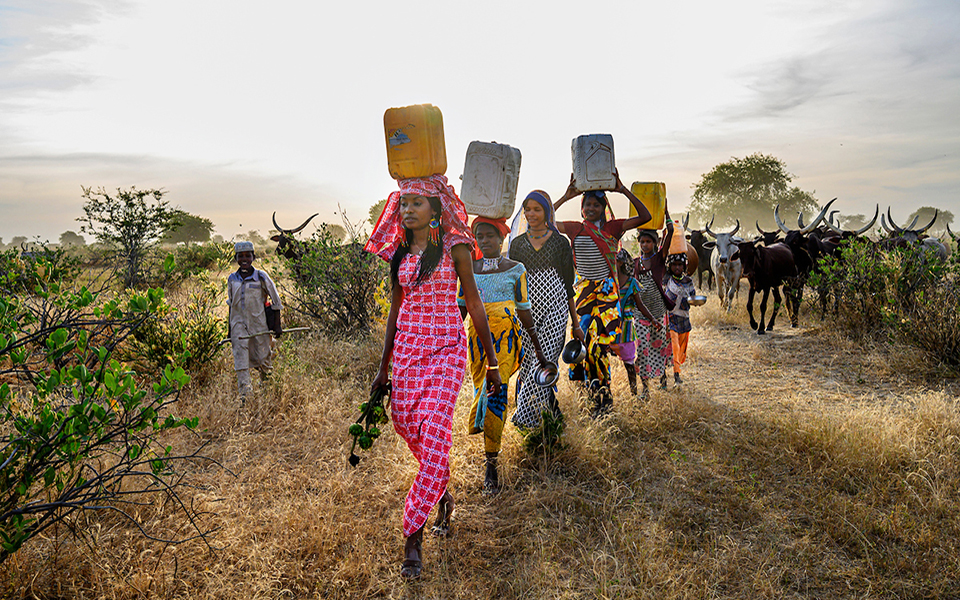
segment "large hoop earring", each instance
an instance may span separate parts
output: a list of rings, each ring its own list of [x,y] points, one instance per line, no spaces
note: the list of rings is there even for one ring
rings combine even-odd
[[[429,242],[434,246],[440,246],[440,220],[437,218],[433,218],[430,222]]]

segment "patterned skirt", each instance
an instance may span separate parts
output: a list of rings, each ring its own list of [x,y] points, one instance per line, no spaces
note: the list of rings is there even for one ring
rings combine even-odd
[[[660,320],[663,326],[659,328],[655,328],[652,323],[641,317],[636,317],[637,347],[636,368],[640,377],[645,379],[658,378],[665,373],[668,365],[672,364],[672,343],[669,337],[668,320],[668,315],[664,314]]]
[[[545,358],[556,364],[560,357],[565,340],[569,312],[566,300],[567,296],[562,280],[556,269],[528,270],[528,291],[531,303],[531,311],[538,338]],[[514,425],[523,428],[534,428],[540,425],[543,411],[549,409],[557,411],[556,386],[542,387],[535,383],[534,376],[540,366],[535,351],[524,352],[517,384],[516,411],[512,418]],[[532,343],[527,332],[522,331],[525,348],[532,349]]]
[[[452,444],[452,428],[455,403],[461,387],[467,360],[465,337],[460,329],[459,335],[451,338],[433,338],[434,344],[425,343],[424,336],[398,330],[394,347],[392,374],[393,389],[390,400],[391,420],[395,430],[404,440],[419,464],[419,469],[406,498],[403,522],[404,536],[409,536],[425,525],[432,508],[444,494],[450,477],[449,454]]]
[[[622,322],[619,309],[619,288],[615,277],[600,280],[579,279],[575,288],[577,313],[580,318],[580,325],[586,338],[587,348],[587,357],[581,364],[570,365],[569,374],[570,379],[590,382],[596,380],[600,386],[608,385],[610,380],[609,361],[606,347],[616,342],[621,333]]]
[[[494,396],[488,395],[486,387],[487,357],[480,339],[471,320],[468,327],[468,346],[470,370],[474,388],[474,398],[470,414],[469,434],[484,433],[485,452],[500,452],[505,410],[507,405],[509,380],[518,369],[524,354],[520,333],[522,329],[516,316],[514,302],[498,302],[484,304],[487,318],[497,358],[502,385]]]

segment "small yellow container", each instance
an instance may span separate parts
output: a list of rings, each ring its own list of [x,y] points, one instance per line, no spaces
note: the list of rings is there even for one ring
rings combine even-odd
[[[403,179],[429,176],[435,174],[444,174],[447,166],[441,109],[429,104],[422,104],[398,108],[388,108],[384,114],[384,121],[388,166],[391,177],[395,179]]]
[[[633,193],[649,211],[651,215],[651,221],[645,224],[641,225],[640,229],[647,229],[658,230],[663,228],[665,215],[666,201],[666,191],[665,184],[661,182],[634,182],[630,188]],[[638,215],[631,203],[630,212],[630,217]]]

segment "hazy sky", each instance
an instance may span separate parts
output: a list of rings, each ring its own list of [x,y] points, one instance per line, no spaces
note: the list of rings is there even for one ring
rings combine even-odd
[[[338,202],[355,222],[366,217],[368,208],[396,188],[387,171],[381,115],[388,107],[430,102],[443,110],[450,180],[456,184],[470,140],[507,142],[523,151],[519,196],[537,187],[559,197],[570,176],[570,139],[585,133],[612,133],[623,180],[665,180],[672,209],[679,211],[688,203],[692,186],[717,163],[761,151],[784,160],[799,186],[847,213],[871,213],[876,202],[902,220],[920,204],[960,210],[960,1],[943,1],[519,2],[313,2],[62,0],[0,0],[0,234],[6,242],[15,234],[55,239],[81,214],[81,186],[164,188],[171,203],[211,219],[225,238],[249,229],[268,230],[274,209],[282,226],[292,227],[314,212],[335,223]],[[626,212],[622,198],[613,208]]]

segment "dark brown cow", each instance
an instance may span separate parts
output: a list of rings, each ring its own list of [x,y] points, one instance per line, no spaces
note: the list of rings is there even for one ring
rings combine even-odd
[[[300,258],[303,254],[303,249],[300,242],[292,236],[304,229],[309,222],[320,213],[316,213],[310,217],[297,228],[287,230],[280,227],[276,221],[274,212],[272,218],[273,224],[279,234],[271,237],[270,239],[278,243],[276,250],[277,254],[289,259],[295,259]]]
[[[732,255],[732,259],[740,258],[744,274],[750,283],[747,306],[751,327],[761,335],[767,330],[773,330],[777,314],[782,301],[779,288],[788,279],[795,279],[798,274],[791,249],[783,243],[775,243],[769,246],[753,241],[737,242],[738,250]],[[759,324],[753,317],[753,299],[757,290],[763,293],[760,305],[760,319]],[[769,294],[772,288],[774,297],[774,304],[768,327],[764,326],[765,313]]]
[[[688,241],[688,258],[689,256],[689,248],[693,248],[697,255],[698,259],[698,265],[696,271],[698,275],[698,289],[712,289],[714,274],[710,262],[711,250],[704,248],[703,244],[708,241],[704,230],[688,230],[689,215],[684,217],[683,227],[686,232],[686,237]],[[707,274],[707,288],[703,288],[703,275],[705,271]]]

